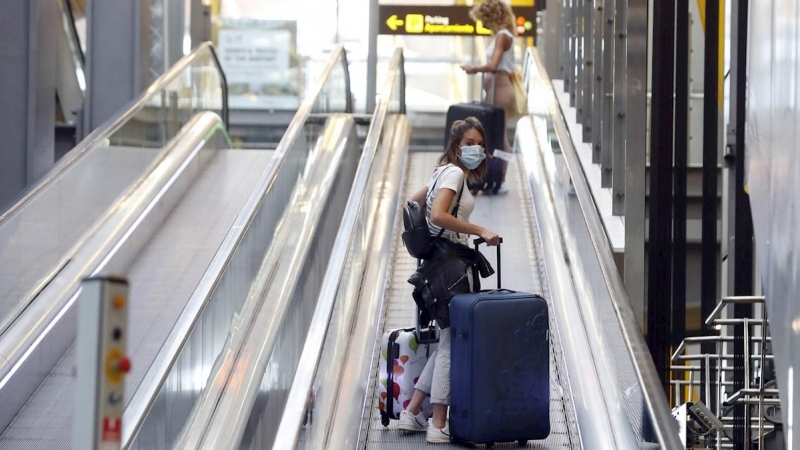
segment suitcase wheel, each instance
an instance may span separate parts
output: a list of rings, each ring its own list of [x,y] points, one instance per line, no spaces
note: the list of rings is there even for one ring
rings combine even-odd
[[[526,440],[518,440],[518,443],[520,447],[524,447],[527,446],[528,441]]]
[[[390,423],[390,419],[386,413],[382,411],[381,412],[381,423],[384,427],[388,427]]]

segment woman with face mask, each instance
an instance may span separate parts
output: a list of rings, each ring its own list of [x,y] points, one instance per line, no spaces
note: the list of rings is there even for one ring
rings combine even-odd
[[[469,218],[475,206],[475,201],[465,182],[481,179],[487,171],[484,128],[475,117],[453,122],[448,145],[439,160],[439,165],[433,173],[427,185],[411,198],[419,203],[426,202],[430,235],[437,236],[443,230],[441,237],[454,243],[467,244],[469,235],[482,237],[490,246],[498,245],[499,238],[497,234],[483,227],[469,222]],[[450,328],[440,329],[438,349],[429,359],[417,383],[411,402],[401,414],[398,427],[402,430],[412,432],[426,431],[426,440],[430,443],[450,443],[450,437],[446,421],[450,394]],[[427,395],[431,397],[433,416],[429,425],[422,412],[422,404]],[[472,271],[467,269],[466,275],[471,289],[474,285]]]

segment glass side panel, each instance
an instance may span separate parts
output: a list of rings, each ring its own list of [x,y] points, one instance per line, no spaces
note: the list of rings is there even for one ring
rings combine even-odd
[[[0,216],[0,322],[35,295],[38,286],[44,283],[66,262],[62,261],[76,242],[89,231],[131,186],[153,169],[162,149],[197,112],[205,111],[222,112],[222,81],[209,48],[204,46],[199,53],[186,58],[189,64],[173,76],[149,88],[144,98],[101,130],[97,130],[65,157],[64,163],[56,167],[43,182],[31,188],[23,198]]]

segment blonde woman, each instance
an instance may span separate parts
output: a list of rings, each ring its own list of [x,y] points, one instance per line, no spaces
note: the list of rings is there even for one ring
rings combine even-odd
[[[468,74],[487,73],[484,79],[485,102],[489,102],[492,86],[495,82],[493,103],[505,110],[506,118],[511,117],[515,114],[515,91],[512,82],[512,77],[515,71],[513,41],[516,34],[515,16],[510,6],[502,0],[486,0],[473,7],[470,13],[473,20],[481,21],[483,26],[492,31],[493,40],[487,47],[487,63],[482,66],[463,65],[462,69]],[[507,193],[508,189],[505,182],[505,175],[508,163],[504,161],[503,176],[503,183],[497,193]],[[510,151],[510,147],[504,127],[504,151]]]

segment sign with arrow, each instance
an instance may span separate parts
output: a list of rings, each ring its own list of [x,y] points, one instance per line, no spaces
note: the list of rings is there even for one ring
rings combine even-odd
[[[399,19],[397,15],[393,14],[386,20],[386,24],[392,32],[397,31],[398,27],[403,25],[404,21]]]
[[[407,5],[379,5],[379,34],[388,35],[461,35],[491,35],[491,31],[486,28],[479,22],[473,21],[469,15],[470,7],[464,6],[429,6]],[[515,7],[514,12],[516,16],[517,36],[533,36],[535,32],[534,24],[536,15],[536,7]]]

